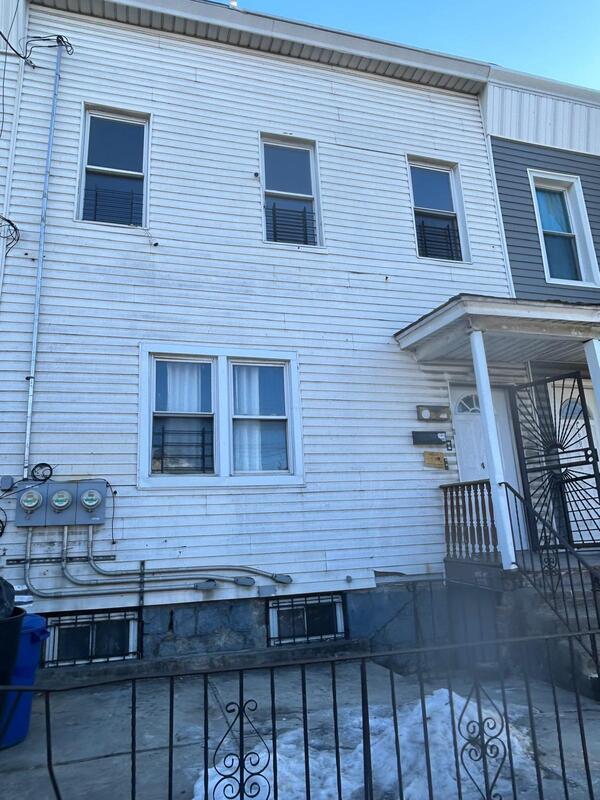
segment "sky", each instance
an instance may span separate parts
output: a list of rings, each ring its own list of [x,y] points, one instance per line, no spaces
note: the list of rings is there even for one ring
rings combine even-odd
[[[418,47],[494,63],[502,66],[600,90],[600,0],[475,0],[344,0],[238,0],[238,7],[243,10],[259,12],[338,29]]]

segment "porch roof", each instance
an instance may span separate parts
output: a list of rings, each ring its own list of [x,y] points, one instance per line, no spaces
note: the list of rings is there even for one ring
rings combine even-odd
[[[395,338],[402,349],[413,353],[421,363],[471,362],[471,353],[468,334],[475,329],[483,332],[488,360],[498,363],[523,363],[529,361],[561,363],[576,365],[586,363],[582,345],[587,340],[600,337],[600,305],[571,303],[559,301],[534,301],[466,294],[459,294],[396,333]]]

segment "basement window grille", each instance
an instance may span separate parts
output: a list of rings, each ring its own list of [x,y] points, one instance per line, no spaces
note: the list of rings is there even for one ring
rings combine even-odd
[[[42,667],[53,667],[135,659],[141,658],[140,615],[138,609],[113,609],[88,612],[62,612],[46,615],[49,636],[45,643],[42,654]]]
[[[268,604],[268,646],[346,639],[345,611],[342,594],[319,594],[270,600]]]

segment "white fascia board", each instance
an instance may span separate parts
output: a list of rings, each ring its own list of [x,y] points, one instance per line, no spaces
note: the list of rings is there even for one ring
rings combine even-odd
[[[268,37],[310,47],[320,48],[374,61],[385,61],[395,65],[444,74],[481,84],[487,81],[490,67],[487,63],[410,47],[395,43],[309,24],[231,8],[223,4],[211,2],[198,2],[194,0],[102,0],[98,6],[82,0],[29,0],[35,5],[89,15],[103,17],[101,7],[110,5],[114,8],[133,8],[148,13],[154,20],[159,15],[171,16],[204,24],[218,26],[260,37]]]
[[[418,322],[413,324],[403,331],[399,331],[394,337],[402,349],[413,349],[430,337],[436,335],[461,318],[468,320],[471,327],[485,328],[485,318],[536,321],[542,321],[546,323],[568,323],[584,325],[600,325],[600,305],[571,305],[549,301],[523,301],[510,298],[461,297],[433,312]]]

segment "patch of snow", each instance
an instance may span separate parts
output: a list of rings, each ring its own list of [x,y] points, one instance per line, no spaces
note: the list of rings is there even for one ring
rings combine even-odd
[[[438,689],[426,697],[427,728],[434,797],[446,800],[459,796],[449,691]],[[429,797],[427,777],[421,702],[398,707],[398,726],[404,800],[425,800]],[[371,751],[374,800],[391,800],[399,797],[396,746],[391,707],[375,705],[370,708]],[[329,709],[309,714],[309,757],[312,796],[320,800],[338,800],[338,790],[332,717]],[[360,706],[347,706],[339,710],[340,766],[343,800],[364,800],[362,722]],[[277,738],[278,795],[285,800],[305,800],[304,744],[301,722],[296,727],[281,733]],[[264,746],[248,725],[250,737],[246,749],[256,750],[256,760],[247,762],[250,771],[263,774],[254,779],[247,777],[245,795],[258,800],[273,796],[273,764]],[[237,746],[232,742],[233,746],[224,750],[222,759],[208,771],[209,798],[226,798],[238,796],[239,790],[237,755],[226,759],[224,754]],[[495,789],[503,796],[510,795],[510,766],[508,757],[506,728],[488,731],[488,736],[497,735],[498,755],[491,749],[487,757],[489,780],[493,781],[500,766]],[[514,769],[527,784],[535,783],[530,756],[530,740],[525,732],[511,724],[510,737]],[[468,771],[485,792],[482,759],[472,759],[465,750],[464,764],[459,766],[459,778],[464,800],[480,800],[481,796]],[[454,692],[452,698],[455,716],[455,732],[459,758],[466,741],[458,732],[459,718],[467,699]],[[474,731],[478,729],[477,703],[471,700],[460,724],[462,732],[470,722]],[[194,800],[204,800],[204,774],[202,771],[194,789]],[[482,698],[482,717],[499,719],[498,712]],[[272,751],[270,736],[261,731],[268,748]],[[232,773],[232,779],[222,778]],[[477,747],[471,755],[477,756]]]

